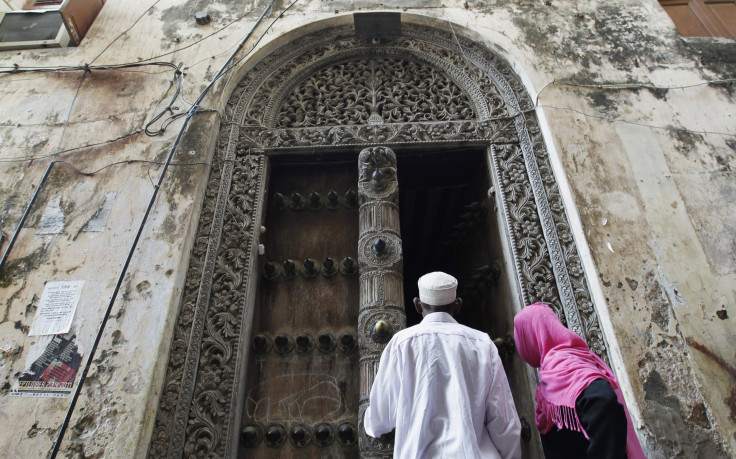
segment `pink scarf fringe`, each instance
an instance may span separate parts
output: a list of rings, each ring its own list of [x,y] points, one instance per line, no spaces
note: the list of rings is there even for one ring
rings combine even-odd
[[[588,435],[585,431],[579,419],[575,408],[567,406],[558,406],[547,403],[544,401],[539,404],[539,408],[547,419],[556,425],[559,430],[565,428],[583,433],[586,439],[590,439]]]

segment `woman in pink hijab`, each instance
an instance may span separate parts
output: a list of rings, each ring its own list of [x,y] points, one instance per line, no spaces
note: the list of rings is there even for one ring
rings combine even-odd
[[[540,368],[538,373],[539,381],[535,397],[537,403],[535,421],[541,435],[545,458],[645,458],[624,405],[618,383],[612,371],[597,355],[590,350],[583,339],[565,327],[551,308],[541,302],[525,307],[514,319],[514,337],[519,354],[531,367]]]

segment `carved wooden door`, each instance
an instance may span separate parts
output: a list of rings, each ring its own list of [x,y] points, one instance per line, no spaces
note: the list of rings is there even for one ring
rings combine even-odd
[[[357,326],[358,322],[358,267],[357,263],[358,221],[357,177],[355,160],[336,164],[294,163],[276,159],[272,164],[263,237],[264,252],[261,256],[261,277],[255,311],[240,442],[240,457],[357,457],[357,424],[359,391]]]
[[[364,410],[382,350],[393,334],[405,326],[395,154],[388,148],[376,147],[361,151],[359,162],[352,154],[348,163],[341,159],[314,164],[278,159],[273,160],[263,237],[261,277],[256,303],[239,450],[241,457],[354,457],[371,451],[390,455],[392,445],[367,438],[359,427],[359,416]]]

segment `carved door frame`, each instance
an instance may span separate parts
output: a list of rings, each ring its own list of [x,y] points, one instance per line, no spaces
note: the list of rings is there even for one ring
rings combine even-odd
[[[562,201],[532,101],[519,78],[504,60],[483,46],[450,31],[403,23],[400,37],[358,38],[352,25],[344,25],[304,36],[270,53],[247,72],[232,94],[220,127],[213,168],[209,178],[172,343],[149,450],[149,457],[180,457],[185,456],[232,457],[236,451],[257,278],[259,274],[257,249],[265,198],[268,157],[273,154],[327,151],[343,151],[353,154],[368,146],[404,147],[467,144],[487,146],[492,179],[515,272],[520,304],[541,301],[551,305],[571,329],[585,338],[594,351],[606,358],[606,346]],[[345,62],[366,62],[372,59],[407,62],[427,69],[454,85],[472,105],[472,117],[438,115],[434,108],[428,109],[432,116],[416,119],[404,112],[392,117],[372,115],[356,119],[321,119],[298,123],[282,122],[294,113],[292,95],[311,78],[319,80],[320,71]]]

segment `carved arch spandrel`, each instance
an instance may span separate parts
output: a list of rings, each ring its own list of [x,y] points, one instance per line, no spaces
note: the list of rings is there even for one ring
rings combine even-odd
[[[355,152],[364,147],[459,144],[488,145],[492,156],[492,180],[499,195],[522,303],[543,301],[551,305],[573,330],[584,336],[594,350],[605,357],[606,349],[584,275],[532,104],[519,78],[503,60],[478,44],[443,30],[406,25],[400,37],[360,40],[349,25],[304,36],[266,56],[245,75],[232,94],[221,125],[216,154],[217,164],[211,172],[173,340],[149,452],[150,457],[176,457],[189,456],[230,457],[237,446],[240,396],[252,313],[256,264],[257,230],[264,198],[264,169],[268,152],[331,150]],[[421,72],[442,80],[444,87],[461,88],[472,109],[472,116],[415,120],[405,115],[384,118],[382,123],[353,124],[323,116],[310,126],[279,124],[279,113],[293,113],[294,92],[314,75],[329,74],[329,68],[347,63],[356,68],[366,68],[372,58],[410,62]],[[393,97],[440,101],[431,93],[432,85],[408,84],[391,93]],[[330,88],[316,81],[314,88]]]

